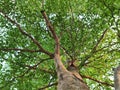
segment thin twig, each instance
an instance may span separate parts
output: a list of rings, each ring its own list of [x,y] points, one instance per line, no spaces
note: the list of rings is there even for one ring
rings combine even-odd
[[[80,65],[79,66],[80,68],[85,65],[86,61],[95,53],[98,46],[104,37],[107,31],[107,29],[104,31],[103,32],[96,44],[92,49],[89,55],[86,56],[84,60],[82,60]]]
[[[30,52],[31,53],[36,52],[40,52],[40,50],[35,50],[25,49],[13,48],[0,48],[0,51],[15,51],[26,52]]]
[[[39,90],[43,90],[50,87],[54,86],[58,84],[58,82],[56,82],[51,84],[50,84],[38,89]]]
[[[95,52],[98,46],[104,37],[107,31],[107,29],[104,31],[103,32],[101,36],[94,47],[93,46],[92,52]]]
[[[108,84],[110,83],[100,81],[89,76],[80,75],[84,78],[87,78],[96,82],[104,85],[114,87],[114,85],[112,84]]]

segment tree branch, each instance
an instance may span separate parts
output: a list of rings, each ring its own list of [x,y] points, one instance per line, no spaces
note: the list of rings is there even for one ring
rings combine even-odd
[[[67,70],[63,64],[60,57],[60,44],[59,39],[56,33],[55,32],[54,28],[53,27],[48,19],[47,15],[46,15],[45,11],[41,11],[42,14],[44,18],[48,28],[49,28],[50,31],[54,39],[55,43],[55,49],[54,58],[56,66],[56,70],[58,74],[59,73],[62,71],[66,71],[67,73]]]
[[[29,34],[24,30],[21,28],[20,24],[19,24],[14,20],[13,20],[9,17],[1,10],[0,11],[3,15],[2,16],[4,17],[13,24],[16,25],[16,26],[22,34],[30,38],[33,42],[33,43],[37,45],[41,52],[46,54],[50,56],[51,57],[53,57],[53,54],[45,50],[40,44],[33,36]]]
[[[47,88],[51,87],[58,84],[58,82],[56,82],[51,84],[50,84],[38,89],[39,90],[43,90]]]
[[[35,50],[25,49],[13,48],[0,48],[0,51],[15,51],[26,52],[30,52],[31,53],[36,52],[40,52],[40,50]]]
[[[109,48],[115,45],[119,44],[119,42],[115,42],[113,43],[108,45],[96,50],[96,52],[102,51],[103,50],[107,48]]]
[[[104,85],[114,87],[114,85],[112,84],[108,84],[110,83],[100,81],[89,76],[80,75],[84,78],[87,78],[96,82]]]
[[[29,68],[32,69],[36,69],[38,65],[39,65],[43,62],[47,60],[51,59],[53,58],[46,58],[44,59],[39,59],[41,60],[37,63],[31,66],[29,65],[24,65],[24,66]]]
[[[79,66],[80,68],[85,65],[86,61],[95,53],[98,46],[104,37],[107,31],[107,29],[104,31],[103,32],[101,36],[94,47],[92,49],[89,55],[86,56],[84,60],[82,60],[80,65]]]
[[[51,32],[53,37],[55,41],[55,54],[59,54],[60,56],[60,48],[59,39],[55,32],[53,27],[48,19],[47,15],[46,15],[45,11],[41,11],[42,14],[46,22],[47,26]]]
[[[98,46],[104,37],[107,31],[107,29],[104,31],[103,32],[101,36],[94,47],[93,46],[92,52],[95,52]]]
[[[64,53],[72,60],[74,60],[74,59],[69,53],[62,45],[61,48],[62,48]]]

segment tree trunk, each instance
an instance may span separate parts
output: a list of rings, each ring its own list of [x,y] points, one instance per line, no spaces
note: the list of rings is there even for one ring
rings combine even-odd
[[[58,77],[58,89],[56,90],[89,90],[89,89],[86,83],[83,82],[82,78],[79,74],[79,73],[72,69],[71,71],[69,68],[69,71],[66,69],[62,63],[59,55],[55,54],[55,59],[56,69]]]
[[[63,64],[60,57],[60,44],[58,36],[57,36],[53,27],[48,19],[47,15],[46,15],[45,11],[41,11],[42,14],[44,18],[49,29],[50,30],[55,41],[55,48],[54,57],[56,68],[56,70],[58,78],[58,90],[89,90],[88,86],[84,83],[81,77],[78,73],[74,72],[68,71],[64,65]]]
[[[114,84],[115,90],[120,90],[120,66],[118,66],[118,67],[114,69]]]

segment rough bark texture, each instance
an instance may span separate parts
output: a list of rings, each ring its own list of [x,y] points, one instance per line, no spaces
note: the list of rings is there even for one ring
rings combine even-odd
[[[120,90],[120,66],[118,66],[118,67],[114,69],[114,84],[115,90]]]
[[[49,29],[50,30],[55,41],[55,50],[54,57],[56,68],[56,70],[58,78],[58,90],[89,90],[87,86],[83,81],[80,75],[76,72],[68,71],[63,64],[60,57],[60,44],[59,39],[54,30],[54,29],[49,21],[47,16],[45,12],[46,11],[41,11],[42,14],[44,18]]]
[[[60,58],[59,55],[55,55],[56,58],[55,59],[56,68],[58,77],[58,90],[89,90],[88,86],[83,82],[82,78],[76,70],[76,69],[73,68],[75,67],[69,67],[69,71],[66,69],[62,63]]]

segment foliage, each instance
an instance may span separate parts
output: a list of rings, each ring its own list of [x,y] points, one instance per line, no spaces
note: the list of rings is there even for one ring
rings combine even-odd
[[[1,0],[0,3],[0,63],[0,90],[42,90],[42,88],[48,88],[45,90],[55,90],[56,88],[57,80],[55,68],[54,64],[54,60],[47,54],[42,51],[39,47],[40,44],[44,50],[48,51],[50,54],[54,54],[54,41],[51,35],[41,14],[40,10],[45,10],[60,39],[61,47],[61,57],[65,65],[67,59],[76,60],[81,74],[86,82],[92,90],[111,90],[113,86],[113,75],[112,68],[119,64],[120,58],[120,4],[119,0]],[[39,42],[39,46],[38,44],[33,40],[37,40]]]

